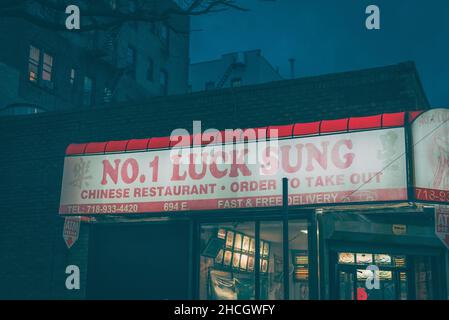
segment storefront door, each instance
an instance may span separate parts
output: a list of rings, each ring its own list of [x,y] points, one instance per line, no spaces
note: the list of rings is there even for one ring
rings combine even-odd
[[[382,268],[377,271],[373,271],[364,269],[359,269],[354,266],[338,266],[338,275],[339,285],[338,290],[340,300],[409,300],[409,295],[407,281],[409,274],[407,271],[401,271]],[[368,289],[366,283],[372,279],[374,280],[374,272],[379,272],[379,284],[377,288]]]
[[[412,299],[427,300],[435,299],[439,295],[435,291],[435,282],[438,276],[438,272],[435,267],[437,257],[425,256],[415,256],[384,254],[361,253],[353,252],[337,252],[336,255],[334,298],[341,300],[408,300]]]

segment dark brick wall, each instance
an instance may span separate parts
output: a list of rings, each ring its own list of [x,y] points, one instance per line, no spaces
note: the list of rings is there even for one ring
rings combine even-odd
[[[0,42],[9,44],[8,49],[0,51],[0,62],[16,69],[20,74],[18,89],[18,95],[12,103],[20,103],[25,102],[37,105],[51,111],[57,110],[61,111],[73,108],[82,101],[83,77],[87,75],[95,79],[94,92],[93,96],[97,103],[103,103],[104,88],[108,85],[108,81],[114,76],[116,70],[88,52],[57,33],[51,32],[37,28],[33,25],[16,19],[1,19],[0,24]],[[54,89],[50,90],[40,85],[29,82],[28,77],[29,45],[35,46],[52,55],[54,59],[53,72]],[[75,84],[73,87],[69,82],[70,69],[76,67]],[[15,32],[6,32],[13,29]],[[1,84],[7,86],[7,82]],[[7,106],[1,105],[0,108]]]
[[[81,238],[70,251],[66,249],[62,237],[62,219],[57,216],[63,167],[64,153],[68,144],[75,142],[101,141],[169,135],[173,128],[191,128],[193,120],[203,120],[203,129],[212,127],[219,129],[241,127],[252,127],[290,123],[429,108],[428,104],[413,63],[405,63],[397,65],[352,72],[276,82],[268,84],[164,98],[156,98],[138,105],[119,105],[109,109],[100,108],[75,112],[57,112],[17,118],[0,118],[1,157],[0,162],[0,298],[82,298],[85,292],[69,292],[64,289],[65,275],[65,266],[72,263],[80,266],[84,282],[87,262],[88,225],[83,225]]]

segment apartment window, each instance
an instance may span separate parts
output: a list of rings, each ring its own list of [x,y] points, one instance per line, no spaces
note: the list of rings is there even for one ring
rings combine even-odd
[[[231,87],[240,87],[241,85],[241,78],[233,78],[231,81]]]
[[[161,70],[160,75],[160,82],[161,92],[163,95],[167,95],[168,93],[168,74],[166,70]]]
[[[75,83],[76,72],[74,68],[71,68],[70,70],[69,81],[71,86],[73,87]]]
[[[116,10],[117,8],[117,0],[110,0],[109,3],[110,7],[112,10]]]
[[[93,103],[93,82],[92,78],[91,78],[87,76],[84,77],[83,90],[83,105],[86,106],[91,106]]]
[[[107,87],[104,88],[103,101],[105,103],[109,103],[111,102],[113,97],[113,93],[111,89]]]
[[[137,9],[137,5],[135,0],[130,0],[128,3],[128,8],[130,13],[135,13]]]
[[[210,82],[206,82],[205,86],[205,90],[207,91],[209,90],[213,90],[215,87],[215,82],[213,81],[208,81]]]
[[[156,33],[157,28],[156,27],[156,23],[154,22],[150,22],[150,32],[155,35],[156,35],[157,31]]]
[[[136,51],[133,47],[129,46],[128,46],[126,58],[126,63],[129,71],[132,76],[135,77],[136,71]]]
[[[152,82],[154,79],[154,62],[152,58],[149,58],[148,63],[147,76],[147,80]]]
[[[51,83],[52,81],[53,60],[53,57],[50,55],[46,53],[44,53],[43,56],[43,65],[42,78],[44,82],[48,82]]]
[[[29,50],[28,73],[28,77],[29,81],[35,83],[39,83],[44,86],[51,88],[53,88],[53,68],[54,60],[53,56],[46,52],[32,45],[31,45]]]
[[[40,50],[34,46],[30,46],[29,57],[28,69],[29,71],[29,81],[34,82],[38,82],[39,78],[39,74],[40,56]]]
[[[169,34],[168,28],[166,24],[162,24],[161,27],[160,32],[160,36],[161,40],[165,43],[168,39],[168,32]]]
[[[163,23],[160,28],[160,37],[161,41],[165,47],[166,50],[170,49],[169,48],[169,29],[167,25]]]

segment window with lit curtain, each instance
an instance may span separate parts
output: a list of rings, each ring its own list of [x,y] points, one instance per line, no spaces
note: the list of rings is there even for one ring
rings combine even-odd
[[[37,46],[30,45],[29,53],[28,68],[28,78],[30,82],[37,83],[48,88],[53,88],[53,70],[54,60],[53,56],[46,52],[36,47]]]
[[[40,51],[38,48],[31,45],[30,47],[29,54],[28,72],[29,74],[29,81],[37,83],[39,79],[39,73],[40,55]]]

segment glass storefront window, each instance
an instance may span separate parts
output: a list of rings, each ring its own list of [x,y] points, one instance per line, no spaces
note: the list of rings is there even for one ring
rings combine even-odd
[[[303,220],[293,221],[295,220],[289,222],[288,230],[289,238],[289,250],[290,252],[289,257],[290,287],[290,300],[309,300],[309,288],[310,290],[309,277],[310,273],[309,266],[309,258],[308,227],[309,225],[307,221]]]
[[[261,243],[260,247],[261,257],[261,266],[260,287],[261,289],[260,298],[264,300],[280,300],[284,298],[283,277],[283,226],[281,221],[267,221],[260,223],[260,233]],[[267,269],[267,273],[263,271]]]
[[[213,224],[205,224],[201,225],[200,248],[200,276],[199,298],[203,300],[251,300],[255,298],[254,285],[254,252],[250,253],[250,242],[255,238],[254,222],[238,222],[233,223]]]
[[[275,221],[216,223],[201,224],[200,229],[200,259],[199,282],[199,298],[203,300],[251,300],[256,298],[255,274],[256,270],[256,263],[259,263],[259,298],[265,300],[279,300],[284,299],[284,263],[289,263],[289,290],[290,299],[301,300],[309,299],[309,261],[308,238],[308,223],[304,220],[299,221],[294,220],[289,222],[289,252],[288,257],[284,257],[283,239],[283,226],[282,221]],[[256,235],[256,224],[260,233]],[[256,252],[256,247],[259,247],[258,256]],[[258,239],[259,245],[255,246]]]

